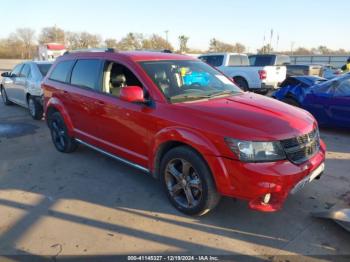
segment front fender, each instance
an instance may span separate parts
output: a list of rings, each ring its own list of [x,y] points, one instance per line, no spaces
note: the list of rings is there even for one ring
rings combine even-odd
[[[67,131],[70,136],[73,136],[74,130],[74,128],[70,117],[62,102],[58,99],[55,97],[51,97],[47,102],[45,108],[46,121],[47,119],[48,121],[47,117],[51,110],[54,110],[59,112],[63,118],[66,126],[67,127]]]
[[[208,165],[209,169],[210,169],[218,191],[222,194],[228,194],[227,192],[230,192],[231,188],[227,191],[224,190],[230,187],[230,183],[229,174],[225,166],[219,151],[213,143],[207,138],[194,130],[188,128],[180,127],[167,127],[158,132],[155,136],[149,152],[150,166],[149,168],[151,172],[155,177],[159,177],[159,170],[160,158],[159,152],[164,153],[166,152],[162,152],[162,146],[170,142],[177,142],[188,145],[197,151],[201,155]]]

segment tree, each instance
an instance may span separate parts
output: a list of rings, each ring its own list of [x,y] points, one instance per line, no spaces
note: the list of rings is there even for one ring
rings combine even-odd
[[[65,42],[68,49],[74,50],[75,49],[90,48],[94,48],[99,47],[101,42],[101,38],[100,36],[95,34],[91,34],[87,32],[79,32],[81,33],[73,32],[67,32],[65,33],[66,37]]]
[[[234,46],[230,44],[220,41],[215,38],[213,38],[210,40],[209,47],[209,52],[234,52]]]
[[[306,48],[300,47],[299,47],[292,53],[295,55],[311,55],[312,53],[312,51]]]
[[[117,46],[119,50],[131,50],[140,49],[142,48],[142,44],[143,38],[142,34],[134,33],[128,33],[126,36],[119,41]]]
[[[91,34],[87,32],[83,32],[79,34],[79,47],[82,48],[94,48],[99,47],[99,46],[101,42],[101,38],[100,36],[95,34]]]
[[[188,52],[188,49],[187,44],[189,39],[190,38],[184,35],[181,35],[178,37],[179,41],[179,49],[180,53],[184,53]]]
[[[32,58],[32,55],[35,48],[34,45],[35,31],[29,28],[18,28],[16,31],[16,36],[18,39],[18,40],[22,42],[23,50],[23,58],[27,59]]]
[[[273,49],[271,45],[269,44],[267,44],[265,45],[259,49],[257,49],[257,53],[262,54],[264,54],[273,52]]]
[[[117,40],[112,38],[107,38],[109,39],[105,39],[105,41],[104,41],[107,48],[117,48],[118,44]]]
[[[156,34],[153,34],[150,38],[146,39],[143,39],[142,44],[142,48],[145,49],[150,49],[159,50],[166,49],[173,50],[173,48],[170,43],[160,36]]]
[[[242,44],[237,42],[237,43],[234,44],[233,48],[233,52],[240,53],[244,53],[246,51],[246,47]]]
[[[331,52],[331,50],[325,46],[320,45],[316,50],[317,50],[317,52],[323,55],[330,54]]]
[[[52,42],[57,43],[64,43],[65,41],[65,33],[63,29],[56,27],[58,26],[55,26],[51,27],[47,27],[43,28],[39,37],[39,43],[43,44],[44,43],[48,43]]]

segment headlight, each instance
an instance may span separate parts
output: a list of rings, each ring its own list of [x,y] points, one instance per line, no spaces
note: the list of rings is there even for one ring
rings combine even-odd
[[[241,161],[248,162],[269,162],[286,159],[285,153],[279,141],[271,142],[263,142],[243,141],[230,138],[225,138],[225,142]]]

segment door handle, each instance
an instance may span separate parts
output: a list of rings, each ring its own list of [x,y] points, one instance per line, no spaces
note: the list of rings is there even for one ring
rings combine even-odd
[[[64,94],[68,94],[68,91],[64,90],[63,92]]]

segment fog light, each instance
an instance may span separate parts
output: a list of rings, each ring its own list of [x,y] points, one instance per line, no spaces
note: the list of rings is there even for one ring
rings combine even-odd
[[[264,204],[268,204],[271,198],[271,194],[269,193],[267,194],[263,197],[263,202]]]

